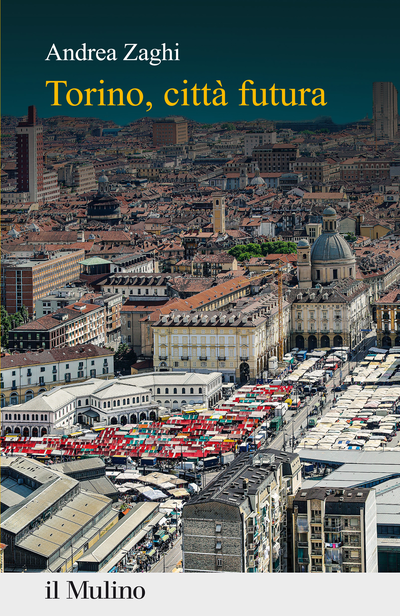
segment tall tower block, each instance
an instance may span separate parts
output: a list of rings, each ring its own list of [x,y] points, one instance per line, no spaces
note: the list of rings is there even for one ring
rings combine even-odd
[[[16,128],[17,146],[17,159],[18,175],[17,188],[18,192],[30,192],[30,201],[37,201],[39,195],[43,190],[43,174],[44,170],[43,161],[43,127],[37,124],[36,109],[33,105],[28,108],[27,121],[20,122]]]
[[[212,195],[213,201],[213,233],[225,233],[225,196],[221,193],[215,193]]]

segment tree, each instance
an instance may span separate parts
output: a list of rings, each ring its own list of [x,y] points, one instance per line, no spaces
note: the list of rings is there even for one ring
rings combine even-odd
[[[357,240],[357,236],[354,233],[350,232],[343,237],[345,238],[347,242],[354,242]]]
[[[3,348],[8,348],[8,335],[9,331],[12,327],[10,315],[7,312],[4,306],[1,306],[1,344]]]
[[[233,247],[228,251],[230,255],[234,256],[240,263],[253,257],[257,257],[266,256],[270,254],[297,254],[297,245],[293,242],[288,242],[277,240],[276,241],[264,242],[260,244],[255,244],[253,243],[245,245],[237,245]]]

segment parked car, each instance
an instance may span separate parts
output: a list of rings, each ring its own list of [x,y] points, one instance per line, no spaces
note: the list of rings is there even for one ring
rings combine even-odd
[[[334,392],[340,392],[342,391],[342,387],[341,386],[337,386],[334,388]]]

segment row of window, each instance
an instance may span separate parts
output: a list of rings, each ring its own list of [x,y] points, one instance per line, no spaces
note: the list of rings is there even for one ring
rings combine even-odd
[[[169,394],[170,392],[168,387],[164,388],[164,394]],[[178,394],[178,388],[173,388],[173,392],[172,390],[171,393],[176,394]],[[182,394],[186,394],[186,388],[182,386],[181,391]],[[192,386],[189,390],[189,394],[194,394],[194,389]],[[160,395],[161,393],[161,388],[156,388],[156,393]],[[202,387],[198,387],[198,393],[202,395]]]
[[[22,414],[22,421],[39,421],[39,415],[37,414]],[[21,414],[19,414],[5,413],[5,420],[8,420],[21,421]],[[47,421],[47,414],[41,414],[40,417],[40,421]]]

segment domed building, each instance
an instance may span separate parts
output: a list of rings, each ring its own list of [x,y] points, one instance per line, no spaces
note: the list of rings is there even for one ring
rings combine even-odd
[[[301,240],[298,245],[298,279],[300,288],[309,288],[317,285],[326,286],[338,280],[342,280],[348,278],[355,278],[356,264],[356,259],[348,243],[339,233],[337,229],[337,215],[335,209],[328,207],[323,211],[323,232],[314,243],[311,248],[306,240]]]
[[[293,290],[287,298],[291,303],[291,342],[294,347],[311,350],[316,348],[323,349],[335,347],[347,347],[352,350],[361,343],[365,332],[371,328],[371,317],[368,286],[356,278],[356,259],[345,239],[338,233],[336,211],[330,206],[323,211],[323,231],[311,247],[307,240],[302,240],[297,244],[298,272],[298,288]]]
[[[258,166],[255,169],[255,175],[252,179],[250,183],[251,186],[260,186],[265,185],[265,181],[263,179],[260,175],[260,170]]]
[[[87,205],[87,221],[93,221],[104,222],[113,225],[120,224],[122,217],[120,206],[120,202],[115,197],[110,194],[108,177],[103,174],[98,181],[98,192],[95,198]]]

